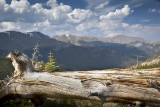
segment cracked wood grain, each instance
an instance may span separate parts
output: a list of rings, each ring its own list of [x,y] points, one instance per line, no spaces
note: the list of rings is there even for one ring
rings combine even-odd
[[[3,83],[3,81],[0,82],[0,103],[11,97],[34,99],[57,98],[67,98],[80,99],[95,100],[109,102],[117,102],[137,105],[154,106],[160,106],[160,95],[159,88],[160,76],[159,78],[160,73],[160,69],[137,70],[118,69],[114,70],[115,69],[109,70],[86,71],[64,72],[57,72],[53,73],[41,72],[34,72],[33,68],[27,68],[31,66],[28,56],[23,57],[24,54],[20,54],[10,53],[10,60],[15,61],[13,66],[19,68],[15,70],[20,73],[14,75],[13,77],[7,85]],[[23,67],[18,67],[20,66],[25,66]],[[23,62],[23,65],[20,62]],[[157,82],[150,82],[155,81]]]

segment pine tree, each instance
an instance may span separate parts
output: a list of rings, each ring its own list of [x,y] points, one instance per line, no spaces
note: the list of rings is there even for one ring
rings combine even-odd
[[[51,54],[54,54],[50,52],[48,57],[49,59],[49,63],[48,61],[45,65],[45,70],[49,71],[47,72],[53,72],[55,71],[60,67],[55,65],[56,63],[54,58],[53,60],[53,55]]]

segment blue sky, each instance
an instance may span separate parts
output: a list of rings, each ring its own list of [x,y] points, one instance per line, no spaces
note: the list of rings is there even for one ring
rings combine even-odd
[[[51,37],[55,35],[70,34],[81,36],[99,36],[112,37],[118,35],[122,35],[134,37],[139,37],[143,38],[147,40],[156,41],[160,41],[160,0],[0,0],[0,32],[5,31],[14,30],[24,32],[39,31],[50,36]]]

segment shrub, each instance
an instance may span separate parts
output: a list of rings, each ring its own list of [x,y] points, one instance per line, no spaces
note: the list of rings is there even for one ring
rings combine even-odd
[[[42,61],[38,61],[38,62],[35,67],[36,70],[41,71],[45,70],[44,69],[45,63]],[[38,69],[36,69],[36,68],[37,68]]]

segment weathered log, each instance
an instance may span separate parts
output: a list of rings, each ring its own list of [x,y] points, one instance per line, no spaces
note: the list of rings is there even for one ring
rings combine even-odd
[[[33,72],[35,71],[28,57],[24,54],[17,51],[13,53],[9,53],[8,57],[13,61],[13,65],[15,69],[13,78],[6,84],[4,81],[0,81],[0,103],[4,102],[7,99],[15,97],[20,98],[34,99],[57,98],[67,98],[80,99],[95,100],[109,102],[118,102],[137,105],[156,106],[160,106],[160,94],[159,90],[160,74],[160,69],[136,70],[119,69],[90,71],[86,71],[64,72],[56,72],[52,73],[42,72]]]

